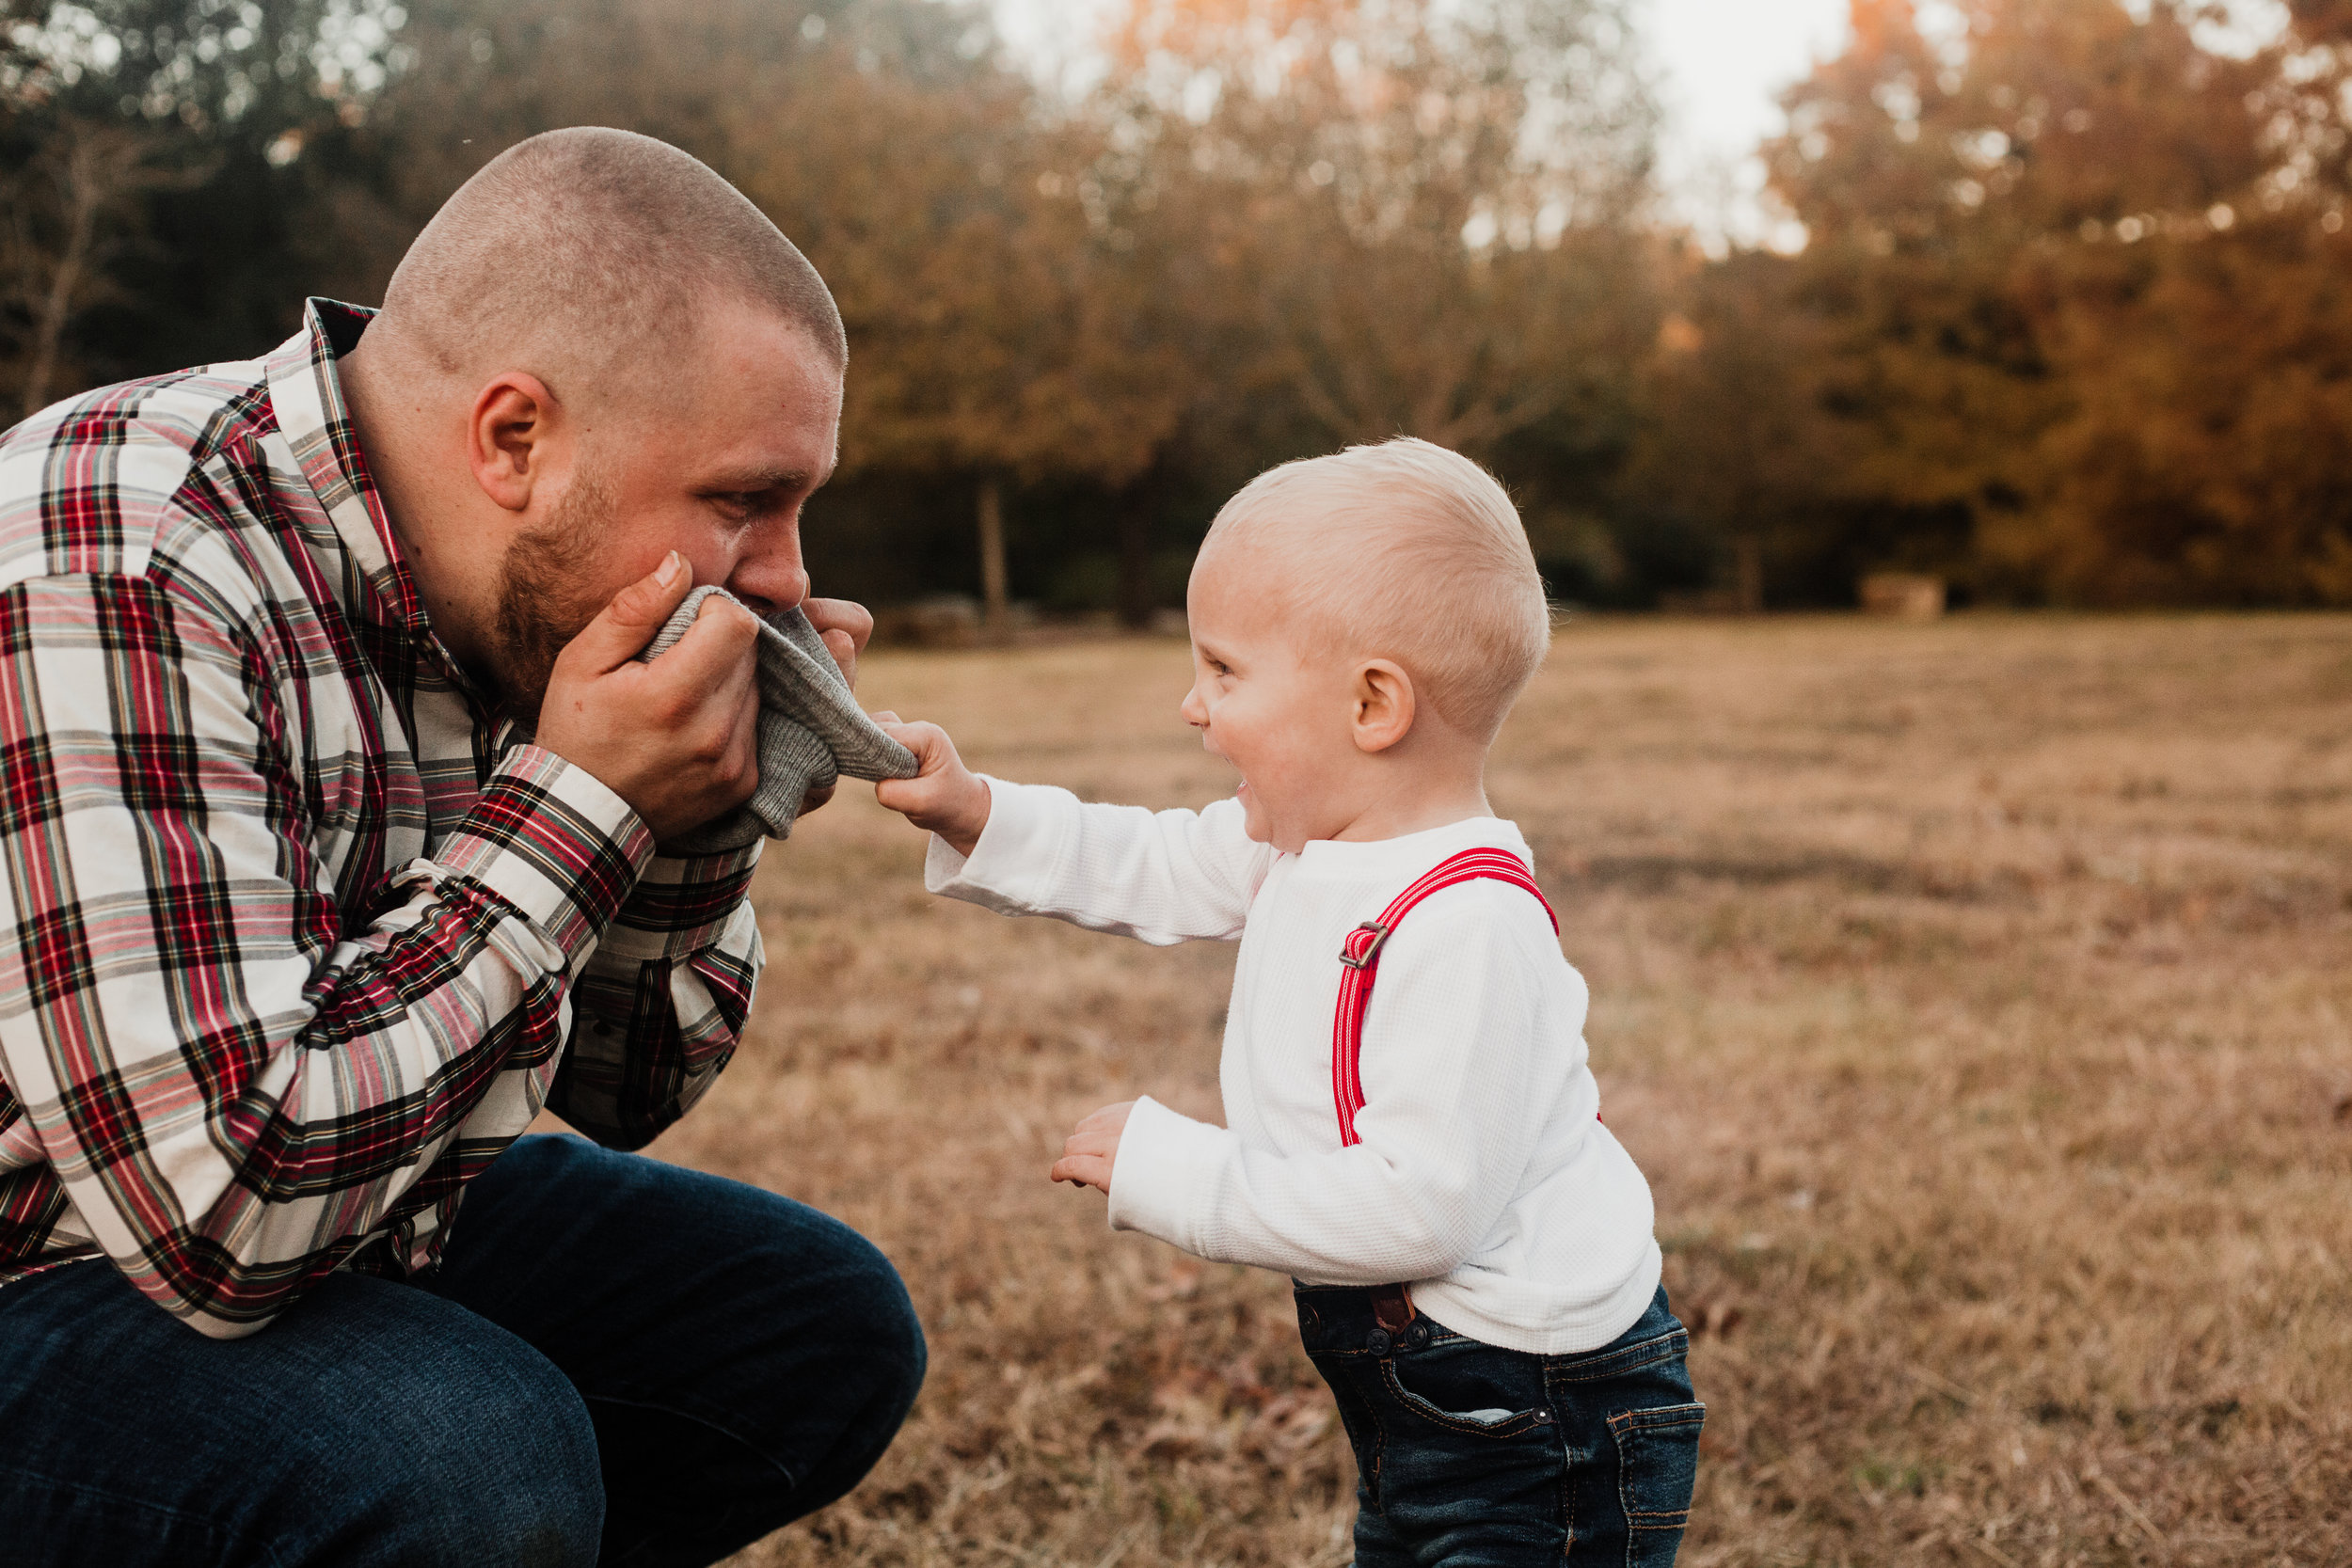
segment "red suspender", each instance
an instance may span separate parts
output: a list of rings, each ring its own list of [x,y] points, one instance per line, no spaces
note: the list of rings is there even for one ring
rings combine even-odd
[[[1376,921],[1359,926],[1346,936],[1340,958],[1344,967],[1335,1014],[1332,1043],[1332,1075],[1334,1098],[1343,1147],[1359,1143],[1354,1117],[1365,1103],[1359,1069],[1363,1024],[1383,945],[1403,917],[1428,895],[1460,883],[1482,879],[1510,882],[1541,902],[1557,933],[1558,919],[1523,862],[1505,849],[1479,848],[1456,853],[1427,873],[1397,896]]]

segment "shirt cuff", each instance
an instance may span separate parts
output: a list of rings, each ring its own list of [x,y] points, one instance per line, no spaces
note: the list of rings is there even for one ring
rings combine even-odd
[[[598,951],[632,960],[686,958],[707,948],[722,940],[746,896],[766,842],[763,838],[743,849],[701,856],[653,854],[603,937]]]
[[[490,892],[520,913],[576,962],[592,950],[630,894],[653,852],[652,835],[630,806],[593,775],[535,744],[516,747],[501,760],[467,817],[431,861],[417,863],[400,880],[461,877]]]
[[[1050,885],[1069,826],[1069,814],[1056,808],[1065,800],[1074,804],[1076,797],[1053,786],[1021,785],[982,775],[991,794],[991,815],[968,859],[936,834],[931,836],[926,859],[925,879],[927,890],[1006,912],[1030,912],[1040,906],[1044,889]]]
[[[1134,1103],[1115,1154],[1108,1205],[1108,1219],[1113,1229],[1141,1231],[1198,1255],[1197,1217],[1231,1149],[1232,1132],[1182,1116],[1145,1095]]]

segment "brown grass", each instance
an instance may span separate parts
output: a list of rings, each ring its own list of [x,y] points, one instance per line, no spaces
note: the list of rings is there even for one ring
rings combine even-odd
[[[1591,623],[1571,626],[1506,734],[1492,781],[1497,808],[1526,827],[1597,1004],[1589,1031],[1610,1119],[1655,1182],[1670,1291],[1696,1332],[1692,1371],[1711,1410],[1689,1564],[2352,1563],[2352,618],[2067,620],[1968,617],[1937,625]],[[932,1337],[931,1381],[894,1452],[849,1501],[744,1555],[739,1564],[1336,1564],[1346,1560],[1353,1468],[1295,1338],[1283,1282],[1104,1231],[1100,1200],[1042,1180],[1066,1125],[1097,1103],[1145,1089],[1210,1116],[1229,949],[1157,950],[930,899],[918,884],[921,842],[855,789],[771,858],[758,890],[771,961],[749,1043],[708,1101],[659,1147],[665,1156],[776,1187],[839,1213],[880,1242],[905,1273]],[[1175,717],[1186,666],[1180,643],[1132,641],[992,655],[882,655],[868,662],[866,700],[948,722],[977,766],[1122,800],[1197,804],[1228,784]]]

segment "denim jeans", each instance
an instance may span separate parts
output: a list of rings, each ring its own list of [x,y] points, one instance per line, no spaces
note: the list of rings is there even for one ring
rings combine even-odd
[[[1419,1315],[1398,1334],[1379,1326],[1364,1290],[1301,1286],[1295,1293],[1304,1345],[1336,1396],[1359,1470],[1356,1568],[1502,1568],[1505,1565],[1671,1568],[1691,1507],[1704,1405],[1694,1402],[1685,1363],[1688,1340],[1661,1290],[1641,1320],[1614,1342],[1590,1353],[1547,1356],[1490,1347]]]
[[[0,1289],[0,1566],[297,1565],[628,1565],[632,1568],[709,1563],[847,1492],[887,1447],[908,1410],[925,1369],[922,1337],[902,1282],[879,1252],[845,1226],[788,1198],[564,1136],[520,1139],[468,1189],[439,1270],[418,1283],[332,1275],[255,1336],[209,1341],[145,1300],[105,1261],[74,1262]]]

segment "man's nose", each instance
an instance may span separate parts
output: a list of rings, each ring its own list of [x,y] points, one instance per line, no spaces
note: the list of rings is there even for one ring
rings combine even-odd
[[[810,582],[803,556],[797,518],[789,526],[754,531],[725,582],[731,592],[762,614],[799,606],[810,594]]]

